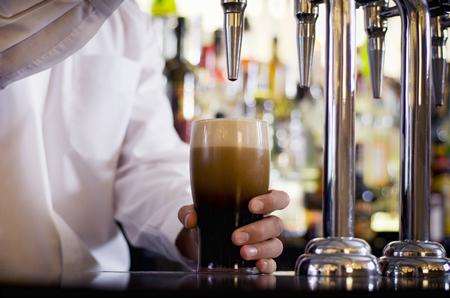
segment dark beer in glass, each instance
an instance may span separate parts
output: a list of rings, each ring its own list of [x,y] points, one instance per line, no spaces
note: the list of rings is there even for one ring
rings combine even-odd
[[[231,238],[233,231],[240,227],[261,219],[261,215],[255,215],[249,212],[248,204],[251,199],[268,192],[270,165],[270,160],[267,123],[263,121],[244,119],[237,120],[227,119],[214,119],[194,122],[192,129],[190,158],[191,182],[195,207],[198,215],[199,239],[199,271],[214,271],[248,273],[257,273],[255,263],[243,260],[240,255],[240,248],[233,244]]]

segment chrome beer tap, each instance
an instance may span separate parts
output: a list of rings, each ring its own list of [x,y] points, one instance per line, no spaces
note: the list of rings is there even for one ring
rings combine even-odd
[[[400,213],[400,240],[388,244],[384,250],[384,255],[379,262],[382,274],[389,277],[437,277],[450,273],[450,264],[444,248],[440,244],[429,241],[430,231],[430,178],[431,120],[433,89],[433,84],[436,89],[435,97],[440,100],[443,87],[442,83],[436,82],[442,80],[442,68],[439,59],[443,58],[442,48],[445,43],[439,17],[430,18],[430,13],[438,11],[435,5],[429,6],[426,0],[395,0],[396,7],[386,8],[379,12],[380,16],[385,18],[400,15],[402,23],[402,68],[401,81],[402,85],[401,100],[401,142]],[[432,27],[436,42],[432,45]],[[432,72],[437,74],[432,81]]]
[[[326,10],[326,108],[324,167],[325,179],[324,183],[323,214],[324,238],[315,239],[308,243],[304,254],[298,258],[295,269],[296,274],[323,277],[363,277],[370,278],[378,275],[379,271],[377,260],[371,253],[370,246],[363,240],[354,237],[355,173],[355,112],[354,108],[356,79],[355,68],[355,56],[356,50],[355,37],[355,22],[356,2],[352,0],[325,0]],[[296,0],[296,14],[300,28],[299,33],[307,31],[308,42],[298,42],[299,54],[300,73],[309,73],[310,64],[312,53],[311,44],[314,28],[311,24],[315,21],[317,9],[312,2]],[[304,76],[304,84],[308,83],[308,78]],[[299,35],[300,41],[304,40],[304,35]],[[304,53],[308,53],[308,58],[304,59]]]

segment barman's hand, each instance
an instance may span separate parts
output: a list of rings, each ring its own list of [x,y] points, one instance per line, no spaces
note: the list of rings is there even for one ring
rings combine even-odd
[[[257,260],[256,265],[260,272],[265,273],[273,273],[276,269],[276,263],[273,259],[279,256],[282,252],[283,248],[283,244],[278,238],[283,230],[283,224],[280,218],[273,216],[266,216],[261,220],[235,230],[232,235],[232,242],[236,245],[241,247],[240,252],[243,259],[248,260]],[[273,190],[266,194],[253,198],[249,203],[249,210],[254,214],[267,215],[276,210],[281,210],[287,207],[289,203],[289,197],[285,192]],[[197,227],[197,216],[193,205],[181,207],[178,215],[179,219],[186,229],[192,229]]]

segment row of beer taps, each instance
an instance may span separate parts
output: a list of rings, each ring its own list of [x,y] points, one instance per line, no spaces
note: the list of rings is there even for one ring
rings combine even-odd
[[[431,120],[432,108],[443,104],[445,86],[449,80],[447,76],[445,50],[447,39],[446,29],[450,26],[450,0],[393,0],[394,6],[387,0],[294,0],[297,23],[297,40],[299,63],[300,85],[308,88],[310,84],[315,40],[316,24],[320,4],[326,4],[326,55],[324,181],[323,207],[324,227],[324,238],[314,240],[309,243],[304,254],[297,260],[296,273],[303,275],[328,276],[370,276],[380,274],[393,277],[416,277],[443,276],[450,272],[450,263],[446,256],[445,250],[440,244],[429,241],[430,227],[430,176]],[[388,18],[400,16],[402,25],[401,118],[400,136],[401,140],[400,183],[400,229],[399,240],[386,245],[383,257],[378,260],[370,254],[370,246],[363,240],[354,237],[355,167],[355,143],[354,112],[356,79],[355,68],[356,45],[355,40],[355,20],[356,8],[364,8],[373,97],[380,98],[382,94],[383,68],[385,56],[385,36],[388,29]],[[238,79],[245,10],[248,0],[221,0],[224,11],[224,18],[229,80]]]
[[[387,19],[394,17],[399,16],[401,12],[397,6],[389,7],[389,1],[385,0],[371,2],[369,1],[360,1],[364,8],[366,31],[368,35],[369,43],[368,43],[373,93],[374,98],[380,98],[381,94],[383,72],[385,45],[385,36],[387,29]],[[442,106],[444,102],[444,96],[447,64],[446,61],[446,52],[445,48],[447,41],[447,29],[450,25],[450,20],[447,13],[450,9],[450,4],[446,1],[441,1],[428,1],[428,8],[431,19],[432,73],[433,81],[433,97],[437,106]]]
[[[387,30],[387,20],[393,17],[400,16],[401,11],[398,6],[389,6],[389,0],[358,0],[354,2],[357,7],[363,7],[365,18],[365,27],[368,37],[368,48],[371,70],[373,97],[380,98],[382,88],[385,45],[385,37]],[[438,105],[443,105],[443,100],[446,63],[445,47],[447,42],[447,34],[446,30],[450,25],[450,18],[447,13],[450,9],[450,1],[434,0],[428,1],[428,7],[431,18],[433,73],[433,84],[435,92],[434,97]],[[315,40],[315,27],[318,16],[318,5],[324,2],[324,0],[295,0],[295,15],[297,19],[297,34],[299,65],[299,82],[301,86],[309,87]],[[222,0],[222,5],[224,9],[228,68],[229,79],[233,81],[238,78],[241,46],[242,42],[244,14],[247,4],[247,0]]]

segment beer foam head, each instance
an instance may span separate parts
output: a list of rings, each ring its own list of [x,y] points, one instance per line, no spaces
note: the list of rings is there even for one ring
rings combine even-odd
[[[191,148],[206,147],[241,147],[263,149],[269,149],[268,130],[268,124],[264,121],[249,119],[212,119],[208,120],[200,120],[193,123],[191,138]]]

